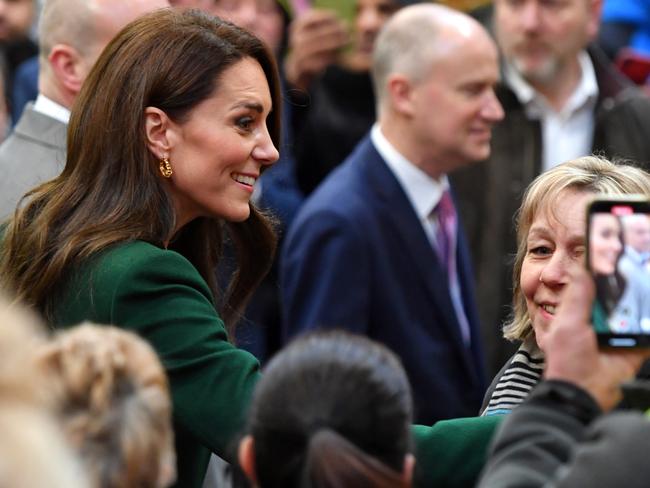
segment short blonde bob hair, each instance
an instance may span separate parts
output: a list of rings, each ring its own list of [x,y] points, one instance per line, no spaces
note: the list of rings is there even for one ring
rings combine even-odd
[[[641,169],[626,163],[613,162],[598,156],[586,156],[563,163],[543,173],[534,180],[525,191],[521,205],[517,213],[517,253],[515,259],[513,273],[513,316],[503,327],[504,338],[511,340],[524,340],[533,333],[532,326],[528,312],[525,299],[520,286],[520,277],[524,258],[526,254],[528,233],[534,220],[540,212],[548,212],[564,191],[571,190],[588,193],[613,195],[622,194],[644,194],[650,196],[650,174]]]

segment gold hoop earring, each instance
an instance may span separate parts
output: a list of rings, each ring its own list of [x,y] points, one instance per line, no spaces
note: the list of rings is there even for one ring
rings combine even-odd
[[[159,168],[160,172],[163,177],[168,179],[172,176],[173,172],[169,159],[167,157],[163,157],[160,161]]]

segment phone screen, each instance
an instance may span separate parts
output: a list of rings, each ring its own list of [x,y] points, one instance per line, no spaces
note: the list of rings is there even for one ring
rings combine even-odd
[[[591,203],[588,211],[587,248],[587,264],[596,284],[596,295],[592,311],[592,321],[601,345],[616,347],[650,347],[650,202],[642,197],[631,196],[625,199],[599,199]]]

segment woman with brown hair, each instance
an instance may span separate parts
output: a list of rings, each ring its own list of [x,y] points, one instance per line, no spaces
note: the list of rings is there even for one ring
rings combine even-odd
[[[61,176],[31,191],[5,230],[0,266],[3,285],[23,301],[42,313],[53,328],[65,327],[87,320],[133,330],[149,341],[160,356],[169,378],[173,401],[179,487],[201,486],[211,450],[229,459],[227,448],[244,421],[245,408],[260,371],[256,358],[230,344],[227,336],[250,293],[267,271],[276,241],[268,221],[249,203],[254,184],[261,171],[277,159],[280,102],[276,67],[272,55],[256,37],[229,23],[195,11],[160,10],[131,23],[107,46],[89,75],[74,107],[69,127],[67,163]],[[229,287],[222,295],[217,288],[214,269],[226,233],[239,259]]]

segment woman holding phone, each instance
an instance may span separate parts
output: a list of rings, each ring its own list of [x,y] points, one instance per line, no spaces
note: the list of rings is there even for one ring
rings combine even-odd
[[[521,346],[494,379],[486,394],[482,409],[482,416],[507,413],[524,400],[540,380],[544,365],[545,338],[552,325],[556,310],[561,301],[564,288],[571,278],[571,271],[575,266],[585,266],[586,236],[586,206],[597,195],[644,194],[650,196],[650,175],[634,166],[614,164],[602,158],[590,156],[566,162],[544,173],[534,180],[526,191],[518,213],[517,226],[518,247],[513,274],[513,317],[503,328],[505,338],[514,341],[521,341]]]

